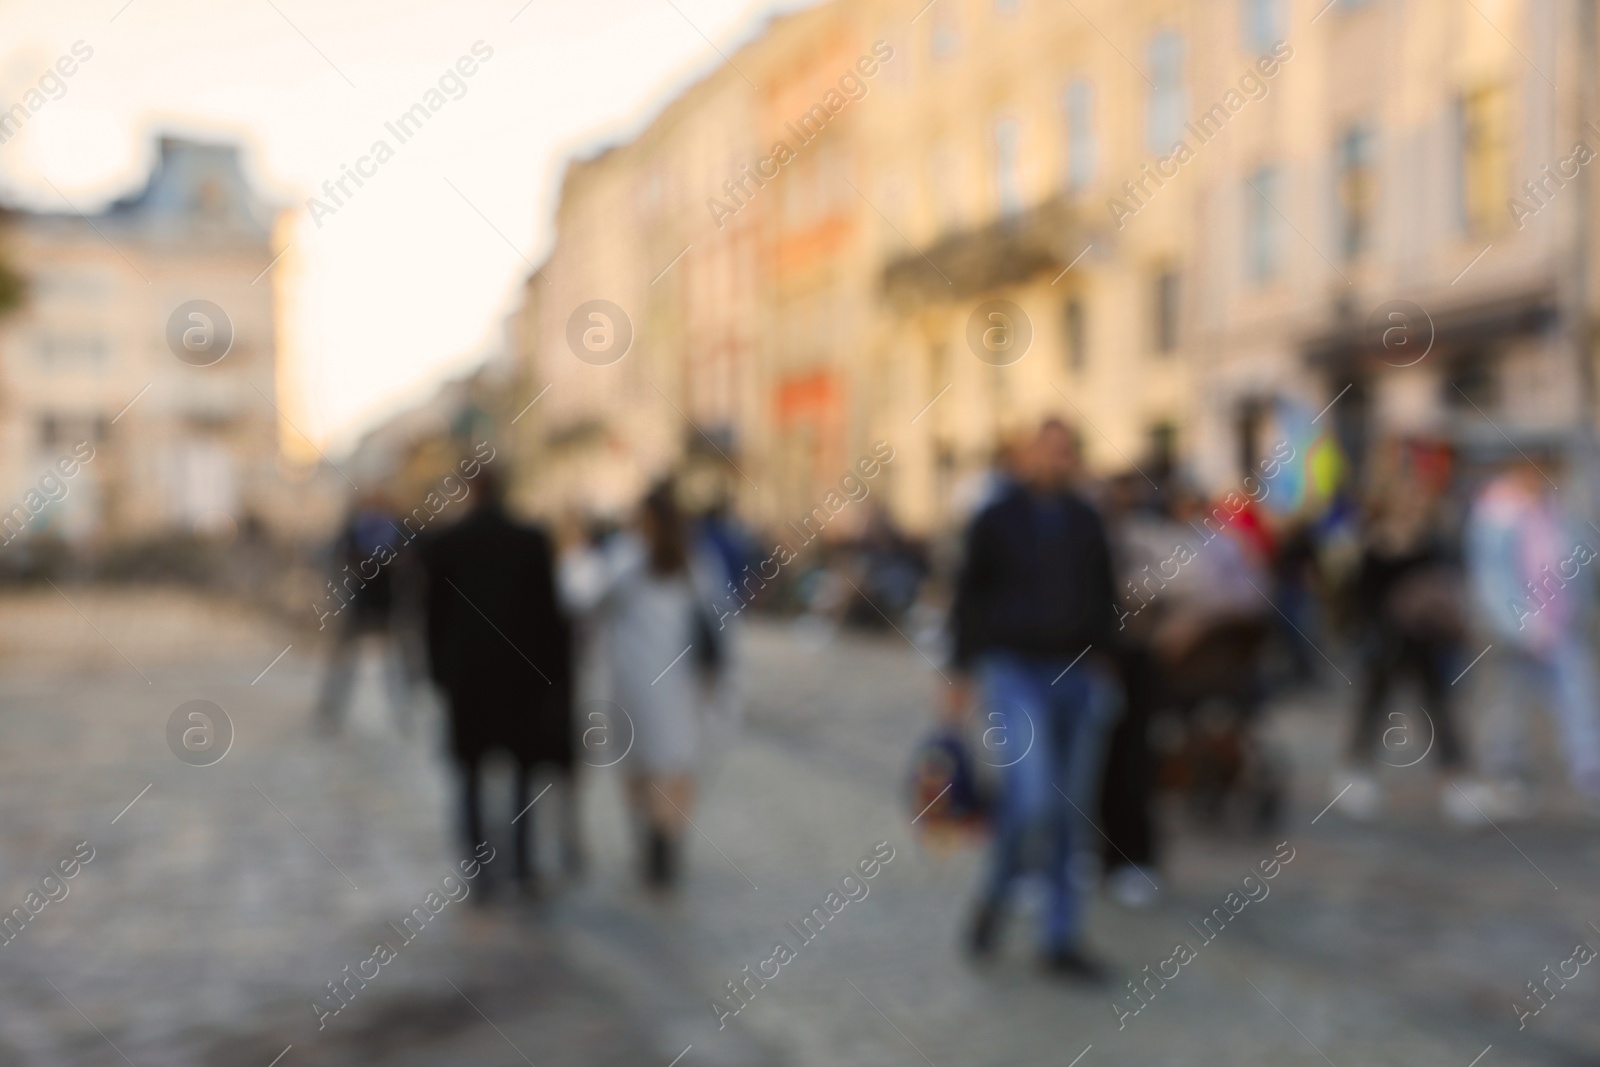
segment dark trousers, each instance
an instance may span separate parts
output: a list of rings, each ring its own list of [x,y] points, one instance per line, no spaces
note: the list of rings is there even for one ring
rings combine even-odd
[[[1410,766],[1433,744],[1445,769],[1461,768],[1464,761],[1447,678],[1454,646],[1421,640],[1383,628],[1370,635],[1366,653],[1366,681],[1350,741],[1349,756],[1354,763],[1368,762],[1372,757],[1375,743],[1382,737],[1383,762],[1396,766]],[[1422,690],[1422,709],[1426,714],[1418,718],[1415,706],[1390,713],[1391,726],[1381,731],[1389,695],[1395,684],[1408,674],[1416,678]]]
[[[1155,778],[1155,762],[1148,738],[1151,717],[1159,701],[1159,667],[1145,648],[1130,648],[1121,658],[1125,695],[1125,710],[1111,733],[1107,749],[1100,796],[1101,825],[1103,830],[1102,859],[1107,871],[1126,864],[1154,866],[1157,856],[1157,842],[1152,807]]]
[[[534,817],[528,806],[531,799],[529,792],[533,767],[519,762],[516,767],[514,801],[516,813],[513,817],[513,875],[520,884],[529,881],[533,873]],[[481,801],[482,779],[480,758],[458,760],[462,792],[462,829],[468,854],[485,840]]]

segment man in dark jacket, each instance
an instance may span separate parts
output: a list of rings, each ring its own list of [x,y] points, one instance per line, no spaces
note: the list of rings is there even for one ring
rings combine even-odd
[[[558,602],[551,542],[542,530],[516,522],[504,510],[493,471],[479,473],[466,517],[425,544],[423,554],[428,652],[432,676],[447,698],[452,752],[462,772],[463,829],[469,849],[483,841],[479,765],[484,754],[495,747],[507,748],[517,763],[515,873],[520,883],[531,880],[531,816],[527,817],[528,788],[533,767],[543,764],[570,779],[574,755],[571,709],[571,631]]]
[[[1009,896],[1023,867],[1024,853],[1037,841],[1051,895],[1043,931],[1044,962],[1053,973],[1098,980],[1102,970],[1081,948],[1080,903],[1070,867],[1099,772],[1100,740],[1111,703],[1111,683],[1100,659],[1110,649],[1115,611],[1110,551],[1100,517],[1071,487],[1078,465],[1074,439],[1061,421],[1049,420],[1042,427],[1024,454],[1020,482],[1008,487],[975,518],[969,530],[952,613],[954,679],[949,713],[955,723],[963,722],[972,704],[970,677],[977,675],[985,727],[981,758],[1000,769],[992,862],[970,934],[970,950],[981,958],[992,953]]]

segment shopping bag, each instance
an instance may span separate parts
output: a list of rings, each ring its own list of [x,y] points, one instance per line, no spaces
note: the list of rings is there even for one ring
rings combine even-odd
[[[939,730],[919,744],[912,761],[908,792],[912,825],[926,846],[938,850],[954,849],[979,841],[987,834],[987,805],[974,770],[971,754],[964,739],[953,731]]]

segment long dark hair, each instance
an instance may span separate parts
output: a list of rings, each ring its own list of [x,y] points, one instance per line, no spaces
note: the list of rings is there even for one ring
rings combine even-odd
[[[668,479],[657,483],[644,498],[643,510],[647,520],[646,531],[650,569],[655,575],[670,575],[685,572],[688,561],[688,535],[684,519],[676,501],[674,484]]]

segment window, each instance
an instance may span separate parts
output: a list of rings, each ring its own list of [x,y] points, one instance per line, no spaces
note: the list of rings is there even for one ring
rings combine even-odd
[[[1359,124],[1349,128],[1338,144],[1338,182],[1337,193],[1341,250],[1346,261],[1356,260],[1366,249],[1370,239],[1371,219],[1375,197],[1374,176],[1372,166],[1372,135],[1369,128]]]
[[[899,172],[890,172],[880,180],[874,195],[881,208],[884,224],[879,229],[884,248],[896,250],[889,258],[894,257],[904,246],[898,229],[906,225],[909,212],[909,202],[908,183]]]
[[[1287,36],[1285,0],[1241,0],[1241,20],[1244,44],[1247,50],[1258,54],[1270,51],[1273,45]]]
[[[69,446],[73,443],[88,440],[97,443],[104,441],[110,430],[110,420],[104,415],[94,417],[66,414],[44,414],[38,422],[38,438],[40,445],[48,449]]]
[[[1097,164],[1095,131],[1093,123],[1093,87],[1086,79],[1077,79],[1070,83],[1064,93],[1064,104],[1067,132],[1066,184],[1069,191],[1078,192],[1092,185]]]
[[[1188,96],[1183,83],[1185,43],[1176,31],[1162,30],[1155,35],[1148,46],[1146,58],[1152,84],[1147,98],[1146,145],[1150,152],[1159,156],[1167,156],[1181,138],[1188,111]]]
[[[233,456],[220,442],[209,439],[190,439],[169,444],[161,454],[167,510],[170,516],[189,525],[215,520],[219,515],[233,516],[238,512],[237,480]]]
[[[193,187],[190,208],[193,213],[206,219],[213,221],[225,218],[229,208],[229,196],[221,181],[216,176],[207,176],[198,181]]]
[[[1262,166],[1249,178],[1243,191],[1246,205],[1248,273],[1252,281],[1258,284],[1264,284],[1275,279],[1282,267],[1282,244],[1281,219],[1274,205],[1278,204],[1280,180],[1278,169],[1272,166]]]
[[[953,58],[960,50],[960,35],[958,15],[955,4],[946,0],[941,3],[936,2],[929,13],[931,17],[930,44],[931,55],[937,60],[947,60]]]
[[[804,226],[815,214],[814,206],[811,195],[815,167],[808,159],[803,165],[791,167],[791,173],[782,188],[783,219],[788,226],[798,228]]]
[[[1246,395],[1238,401],[1234,414],[1234,438],[1238,450],[1236,454],[1239,472],[1247,474],[1255,472],[1265,453],[1261,451],[1263,435],[1273,410],[1272,400],[1259,395]]]
[[[38,363],[55,368],[80,370],[99,367],[105,363],[109,350],[109,345],[105,336],[94,334],[78,334],[45,332],[35,336],[35,353]]]
[[[667,181],[665,167],[658,163],[651,166],[636,188],[636,208],[643,221],[657,217],[664,209],[667,201],[666,190]]]
[[[1014,119],[999,119],[994,124],[995,182],[997,206],[1001,215],[1008,217],[1018,215],[1023,210],[1023,196],[1020,169],[1020,124]]]
[[[1161,354],[1169,354],[1178,348],[1179,302],[1180,290],[1178,273],[1170,269],[1161,271],[1154,279],[1152,298],[1153,339],[1155,350]]]
[[[915,61],[908,39],[908,31],[903,23],[885,23],[880,26],[873,39],[887,42],[893,49],[893,59],[880,67],[879,77],[883,82],[899,86],[909,85],[911,77],[911,69]]]
[[[1065,358],[1068,370],[1081,371],[1087,367],[1087,342],[1085,312],[1083,302],[1075,297],[1068,300],[1064,308],[1064,319],[1063,323]]]
[[[961,156],[950,143],[941,143],[930,156],[928,165],[930,186],[935,220],[941,229],[951,229],[960,224],[962,209]]]
[[[114,282],[110,277],[98,271],[44,268],[33,273],[30,285],[33,297],[52,301],[73,302],[107,301],[111,298]]]
[[[1177,428],[1171,420],[1161,420],[1152,424],[1147,430],[1148,450],[1147,459],[1157,478],[1169,477],[1177,465]]]
[[[1492,409],[1499,401],[1496,376],[1493,369],[1496,363],[1495,353],[1474,347],[1461,352],[1447,366],[1448,384],[1441,391],[1447,405],[1456,408],[1475,407],[1480,414],[1486,408]]]
[[[1507,216],[1503,206],[1510,194],[1508,109],[1505,89],[1500,86],[1483,86],[1464,92],[1457,101],[1457,132],[1459,147],[1458,203],[1462,224],[1471,232],[1480,234],[1495,231]]]
[[[784,219],[788,225],[799,228],[818,224],[838,211],[842,202],[841,192],[853,196],[847,183],[843,157],[835,149],[823,148],[815,156],[796,161],[782,187]]]

